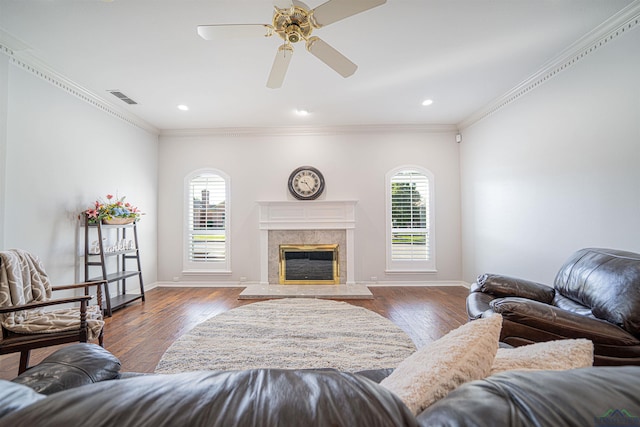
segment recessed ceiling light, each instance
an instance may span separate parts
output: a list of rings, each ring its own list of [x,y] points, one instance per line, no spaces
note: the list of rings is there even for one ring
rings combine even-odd
[[[297,109],[296,112],[297,115],[300,116],[305,116],[309,115],[309,111],[304,109]]]
[[[182,105],[178,105],[177,108],[182,111],[188,111],[189,109],[190,108],[186,105],[180,104]]]
[[[425,99],[422,103],[423,106],[428,106],[432,104],[433,104],[433,100],[429,99]]]

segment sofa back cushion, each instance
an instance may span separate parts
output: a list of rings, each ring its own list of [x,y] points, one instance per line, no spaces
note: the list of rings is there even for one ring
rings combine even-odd
[[[167,375],[149,375],[120,380],[104,381],[56,393],[23,409],[13,412],[0,421],[1,426],[109,426],[128,427],[151,426],[208,426],[212,427],[275,426],[364,426],[372,427],[417,426],[416,419],[398,397],[378,384],[358,374],[340,372],[332,369],[316,370],[294,370],[257,369],[241,371],[206,371]]]
[[[592,313],[596,317],[616,324],[635,336],[640,336],[640,254],[618,250],[594,248],[586,248],[578,251],[566,261],[557,274],[554,283],[556,291],[564,296],[591,308]]]
[[[465,384],[453,391],[445,398],[435,403],[418,416],[418,421],[421,426],[437,427],[462,426],[488,427],[501,426],[560,426],[571,427],[596,426],[637,426],[640,422],[638,411],[640,407],[640,367],[636,366],[618,367],[595,367],[557,371],[508,371],[491,376],[485,379]]]
[[[5,425],[2,418],[11,413],[22,409],[46,397],[46,396],[38,393],[26,386],[20,384],[16,384],[5,380],[0,380],[0,425]]]

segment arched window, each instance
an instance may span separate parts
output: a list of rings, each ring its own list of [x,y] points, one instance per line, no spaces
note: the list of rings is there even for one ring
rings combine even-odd
[[[189,271],[221,271],[228,272],[230,268],[229,255],[230,251],[229,238],[229,179],[224,173],[212,169],[198,170],[185,178],[185,247],[184,270]]]
[[[415,166],[404,166],[388,172],[386,176],[387,244],[387,270],[390,272],[435,271],[435,251],[433,203],[433,196],[434,180],[431,172],[423,168]]]

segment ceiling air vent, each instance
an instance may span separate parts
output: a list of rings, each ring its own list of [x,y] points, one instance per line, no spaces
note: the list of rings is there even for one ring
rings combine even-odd
[[[109,92],[124,102],[131,105],[136,104],[138,103],[136,102],[118,90],[110,90],[107,92]]]

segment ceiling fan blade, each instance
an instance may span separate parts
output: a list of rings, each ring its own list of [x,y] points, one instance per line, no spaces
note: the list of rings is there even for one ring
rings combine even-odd
[[[293,47],[288,43],[280,46],[274,60],[267,83],[267,87],[273,89],[280,88],[282,85],[290,62],[293,54]]]
[[[313,9],[312,13],[313,25],[317,28],[322,27],[351,16],[368,10],[386,3],[386,0],[330,0]]]
[[[292,1],[293,0],[273,0],[274,7],[280,10],[288,10],[292,9],[294,5]]]
[[[307,50],[345,78],[351,76],[357,70],[357,65],[351,61],[335,49],[325,42],[317,37],[311,37],[307,42]]]
[[[239,38],[267,37],[273,35],[273,26],[266,24],[216,24],[212,25],[199,25],[197,28],[197,32],[199,36],[206,40],[221,40]]]

